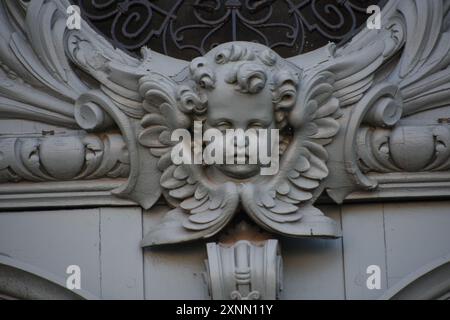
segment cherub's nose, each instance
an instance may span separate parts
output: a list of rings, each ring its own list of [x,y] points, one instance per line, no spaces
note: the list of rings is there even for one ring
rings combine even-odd
[[[244,130],[239,130],[235,132],[237,133],[236,134],[233,139],[234,139],[234,146],[237,147],[248,147],[249,143],[249,137],[246,135],[245,134]],[[239,137],[238,136],[238,135],[243,135]],[[239,143],[240,142],[242,143]]]

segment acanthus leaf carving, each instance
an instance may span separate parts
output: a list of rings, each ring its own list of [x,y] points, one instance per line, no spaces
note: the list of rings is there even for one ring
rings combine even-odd
[[[357,134],[360,136],[359,140],[364,143],[359,144],[358,154],[361,158],[362,164],[366,172],[376,172],[380,173],[399,172],[432,172],[445,171],[450,168],[450,129],[448,125],[421,126],[399,126],[392,130],[368,129],[362,130]]]
[[[0,170],[4,172],[2,182],[26,180],[31,181],[83,180],[107,177],[114,178],[126,178],[129,173],[129,164],[126,146],[120,134],[109,134],[101,136],[79,132],[68,134],[58,134],[52,133],[31,137],[20,136],[0,138],[1,161]]]

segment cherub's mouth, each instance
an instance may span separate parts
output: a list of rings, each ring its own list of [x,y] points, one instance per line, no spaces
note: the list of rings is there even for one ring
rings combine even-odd
[[[249,155],[246,153],[244,156],[243,154],[240,158],[237,154],[233,157],[234,163],[235,164],[241,164],[237,162],[239,161],[237,160],[241,160],[243,159],[245,160],[245,164],[248,164],[249,163],[249,159],[250,159]]]

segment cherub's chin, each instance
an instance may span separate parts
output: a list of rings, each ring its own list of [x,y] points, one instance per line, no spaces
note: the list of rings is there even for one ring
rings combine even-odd
[[[224,165],[218,166],[218,169],[225,175],[235,179],[248,179],[257,175],[260,173],[260,167],[256,165],[242,164],[241,165],[237,164],[234,164],[230,165]]]

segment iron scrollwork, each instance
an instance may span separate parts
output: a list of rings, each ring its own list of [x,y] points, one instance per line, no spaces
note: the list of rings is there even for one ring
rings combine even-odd
[[[170,1],[150,0],[127,0],[123,1],[103,0],[86,1],[82,0],[74,0],[80,7],[82,16],[118,47],[139,55],[140,48],[146,46],[164,54],[178,58],[189,60],[202,55],[221,43],[232,41],[247,41],[260,43],[274,50],[285,58],[319,48],[329,42],[340,42],[350,38],[367,18],[366,9],[369,5],[380,4],[385,1],[365,0],[333,1],[321,0],[174,0]]]

